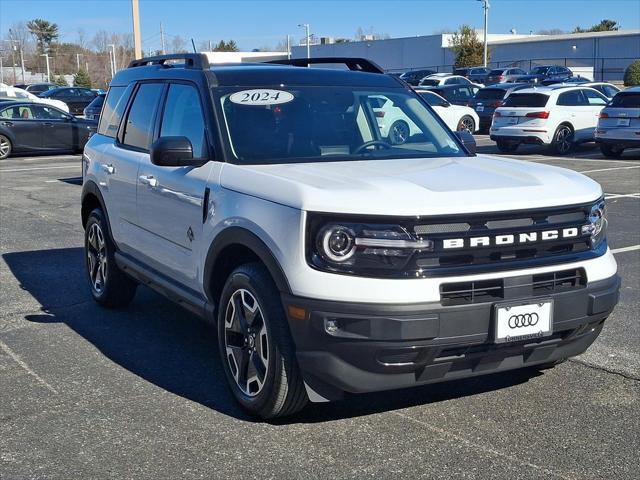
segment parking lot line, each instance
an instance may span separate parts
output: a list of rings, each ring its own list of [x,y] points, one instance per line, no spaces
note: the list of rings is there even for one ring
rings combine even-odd
[[[75,164],[60,165],[41,167],[20,168],[14,169],[0,169],[0,173],[7,172],[19,172],[30,171],[41,170],[71,168],[79,168],[80,166],[74,163]]]
[[[629,198],[635,198],[640,199],[640,193],[632,193],[628,194],[605,194],[605,198],[608,199]]]
[[[640,245],[632,245],[634,246],[623,247],[615,249],[613,249],[612,248],[611,253],[617,254],[615,253],[621,253],[631,251],[640,250]]]
[[[35,372],[14,352],[3,342],[0,339],[0,350],[4,351],[8,356],[12,359],[24,370],[30,375],[35,378],[38,382],[54,394],[58,394],[58,391],[43,379]]]
[[[601,169],[596,169],[583,171],[579,171],[579,173],[590,173],[608,171],[616,170],[631,169],[635,169],[640,168],[640,165],[637,165],[633,166],[613,167]]]

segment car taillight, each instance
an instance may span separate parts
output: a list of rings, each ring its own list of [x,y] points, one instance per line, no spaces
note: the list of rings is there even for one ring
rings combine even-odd
[[[496,111],[493,113],[493,117],[495,118],[500,117],[502,116],[500,112]]]
[[[526,114],[526,117],[538,118],[543,119],[547,119],[549,116],[549,112],[547,111],[542,111],[538,112],[531,112]]]
[[[608,113],[604,112],[600,112],[599,114],[599,118],[609,118],[609,117]]]
[[[503,80],[505,78],[504,75],[500,75],[499,78],[501,80]]]
[[[383,111],[376,111],[375,114],[375,116],[381,118],[385,116],[385,112]]]
[[[496,108],[500,107],[505,102],[501,101],[497,101],[492,103],[491,102],[490,106]]]

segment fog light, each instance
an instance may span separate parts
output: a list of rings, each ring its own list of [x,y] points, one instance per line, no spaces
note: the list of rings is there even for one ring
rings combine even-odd
[[[337,320],[333,319],[327,319],[329,320],[325,320],[325,331],[330,334],[334,334],[338,332],[339,328],[339,324]]]

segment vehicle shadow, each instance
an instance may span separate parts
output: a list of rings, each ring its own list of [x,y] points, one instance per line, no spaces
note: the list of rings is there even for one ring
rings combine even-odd
[[[219,358],[215,328],[145,287],[140,287],[131,306],[121,310],[111,310],[99,307],[92,301],[85,278],[82,247],[7,253],[2,257],[22,288],[27,291],[44,307],[43,313],[25,316],[28,321],[42,323],[64,323],[102,352],[107,358],[141,378],[175,394],[241,420],[251,422],[255,421],[240,409],[228,388]],[[271,422],[274,425],[297,423],[313,423],[361,416],[447,400],[505,388],[525,382],[540,372],[527,370],[426,386],[398,391],[361,395],[350,395],[344,401],[327,404],[316,404],[291,417]]]

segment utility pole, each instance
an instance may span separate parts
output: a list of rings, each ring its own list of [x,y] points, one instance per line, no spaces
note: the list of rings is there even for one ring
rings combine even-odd
[[[113,44],[109,44],[106,46],[110,47],[109,52],[110,65],[111,73],[111,77],[112,79],[115,75],[115,45]]]
[[[20,53],[21,69],[21,73],[22,81],[24,84],[25,80],[25,68],[23,51],[22,44],[20,44]]]
[[[489,0],[477,0],[483,2],[484,18],[484,67],[487,67],[488,49],[488,42],[487,38],[488,30],[488,14],[490,6]]]
[[[12,60],[13,72],[13,84],[17,83],[16,68],[15,55],[16,47],[12,39],[11,41]]]
[[[48,53],[44,53],[46,54],[42,54],[41,56],[45,57],[46,61],[47,77],[47,82],[50,82],[50,70],[49,57]]]
[[[139,9],[139,0],[131,0],[132,8],[133,29],[134,39],[134,54],[136,60],[142,58],[142,48],[140,28]]]
[[[77,53],[76,52],[77,67],[77,71],[81,70],[80,69],[80,58],[81,54]]]
[[[164,32],[162,22],[160,22],[160,30],[161,48],[161,53],[164,55],[166,53],[165,49],[165,45]]]
[[[305,29],[306,37],[306,41],[307,59],[310,59],[310,25],[307,23],[303,24],[298,24],[298,27],[302,27]]]

